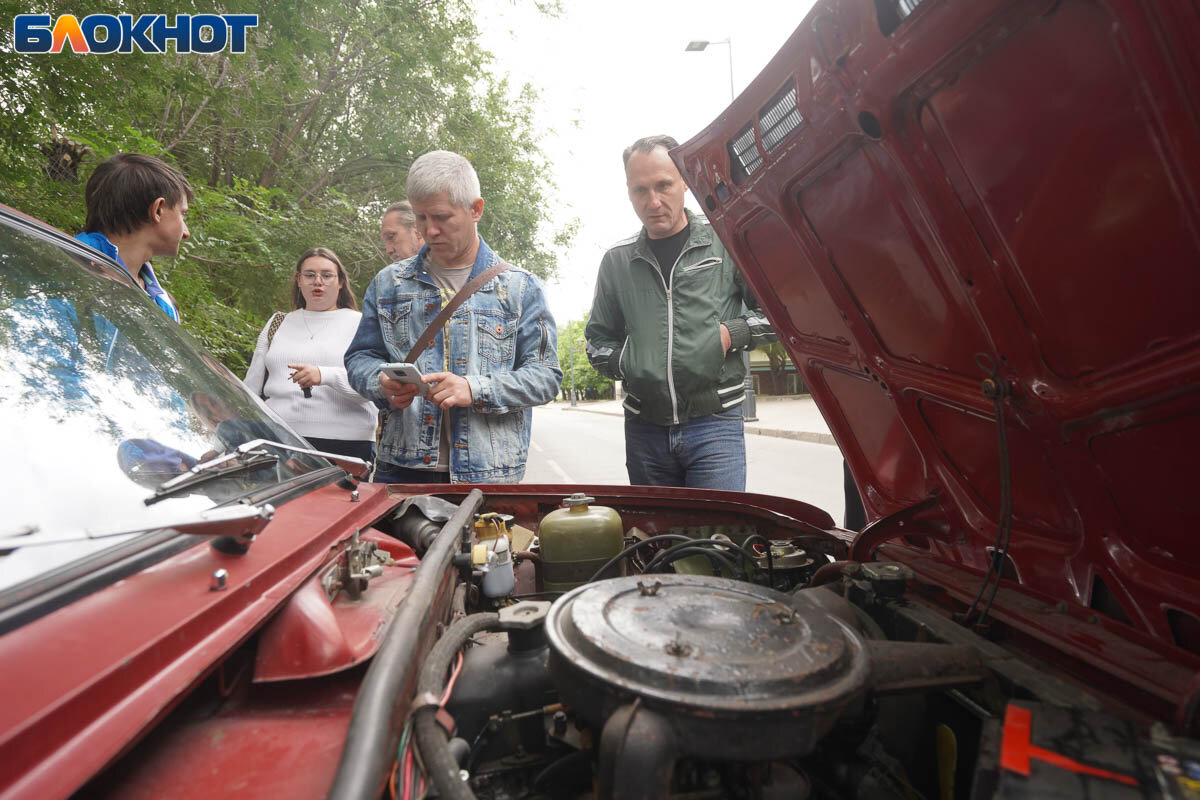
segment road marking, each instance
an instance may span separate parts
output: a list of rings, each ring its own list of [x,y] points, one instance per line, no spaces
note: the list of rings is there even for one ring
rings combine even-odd
[[[555,460],[547,458],[547,463],[554,472],[561,477],[564,483],[572,483],[574,482],[570,476],[561,468]]]

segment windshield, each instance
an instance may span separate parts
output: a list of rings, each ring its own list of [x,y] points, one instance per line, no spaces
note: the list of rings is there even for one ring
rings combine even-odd
[[[177,520],[244,494],[330,465],[321,459],[273,449],[278,457],[257,468],[217,477],[148,505],[146,501],[163,482],[254,438],[301,446],[307,446],[138,290],[109,276],[108,272],[30,233],[0,223],[0,483],[5,512],[0,523],[0,590],[127,540],[129,536],[88,538],[97,534],[148,529],[166,520]],[[65,540],[74,542],[40,546],[36,543]]]

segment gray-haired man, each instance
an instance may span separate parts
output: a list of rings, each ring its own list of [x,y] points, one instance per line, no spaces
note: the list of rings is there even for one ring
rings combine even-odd
[[[484,206],[477,175],[465,157],[445,151],[435,151],[419,157],[411,167],[406,187],[418,230],[426,242],[415,257],[388,266],[377,275],[365,293],[360,327],[345,356],[349,380],[356,391],[390,411],[379,441],[375,481],[393,483],[518,482],[524,473],[531,431],[531,407],[551,401],[557,393],[562,376],[557,359],[556,328],[537,276],[514,266],[481,286],[453,315],[416,362],[430,390],[418,399],[415,386],[395,382],[380,373],[382,363],[401,361],[445,303],[473,277],[486,271],[499,260],[476,231]]]
[[[410,258],[418,252],[423,243],[421,235],[416,229],[414,212],[409,201],[400,201],[386,210],[381,221],[381,237],[387,255],[392,263]]]

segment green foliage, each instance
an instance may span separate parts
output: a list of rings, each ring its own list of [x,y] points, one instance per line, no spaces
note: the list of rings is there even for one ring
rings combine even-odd
[[[593,387],[601,397],[611,397],[614,387],[612,380],[599,374],[591,365],[587,358],[584,331],[587,321],[587,314],[583,319],[571,321],[560,327],[558,331],[558,350],[559,362],[564,374],[562,388],[563,396],[568,398],[571,385],[572,363],[574,367],[574,384],[576,391],[582,395],[587,386]]]
[[[114,152],[136,151],[159,156],[178,167],[198,192],[187,217],[192,236],[177,259],[154,264],[164,285],[179,301],[185,326],[236,374],[243,372],[259,330],[271,312],[289,307],[290,279],[299,253],[311,246],[331,247],[342,258],[358,298],[386,260],[378,238],[379,217],[386,206],[402,198],[407,169],[416,156],[431,149],[453,149],[470,159],[479,173],[486,203],[480,233],[507,259],[549,279],[556,269],[555,253],[575,235],[573,227],[552,231],[546,221],[552,183],[532,122],[536,93],[528,86],[515,90],[489,73],[490,56],[479,47],[472,0],[337,0],[327,3],[292,0],[267,5],[231,0],[221,11],[261,15],[244,54],[17,55],[12,48],[12,26],[0,30],[0,201],[75,234],[84,220],[83,185],[94,166]],[[62,136],[89,147],[74,184],[48,178],[41,146]],[[52,2],[36,10],[53,15],[111,11],[101,4]],[[213,12],[211,7],[188,0],[165,0],[152,10],[169,14]],[[9,19],[30,9],[16,0],[0,0],[0,17]],[[558,4],[544,2],[546,13],[555,13]]]

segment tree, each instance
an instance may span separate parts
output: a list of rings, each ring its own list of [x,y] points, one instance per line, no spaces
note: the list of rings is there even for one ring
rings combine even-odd
[[[82,185],[96,164],[115,152],[132,149],[173,161],[198,191],[188,219],[192,235],[175,261],[155,265],[167,289],[181,301],[183,324],[235,372],[244,371],[257,333],[272,311],[287,307],[289,282],[298,254],[314,244],[330,247],[342,258],[358,296],[386,260],[378,238],[378,220],[385,206],[401,198],[408,167],[419,153],[438,148],[459,151],[477,167],[487,203],[480,233],[505,257],[548,279],[556,269],[554,248],[564,246],[573,230],[552,231],[547,224],[550,172],[531,121],[536,95],[530,86],[514,89],[490,73],[490,56],[479,47],[472,0],[333,0],[323,3],[293,0],[267,5],[231,0],[222,11],[260,14],[244,54],[19,55],[14,52],[11,26],[0,34],[0,199],[74,234],[83,221]],[[210,13],[213,8],[188,0],[167,0],[153,8],[168,15]],[[6,19],[29,10],[15,0],[0,0]],[[80,9],[56,2],[50,16]],[[51,168],[46,159],[65,156],[70,161]]]
[[[581,320],[570,321],[558,329],[558,350],[559,362],[564,374],[562,389],[564,397],[568,397],[571,386],[572,364],[574,368],[574,383],[576,391],[582,396],[585,387],[592,386],[600,396],[605,397],[610,395],[614,387],[613,381],[597,372],[587,359],[584,331],[587,321],[587,315]]]

